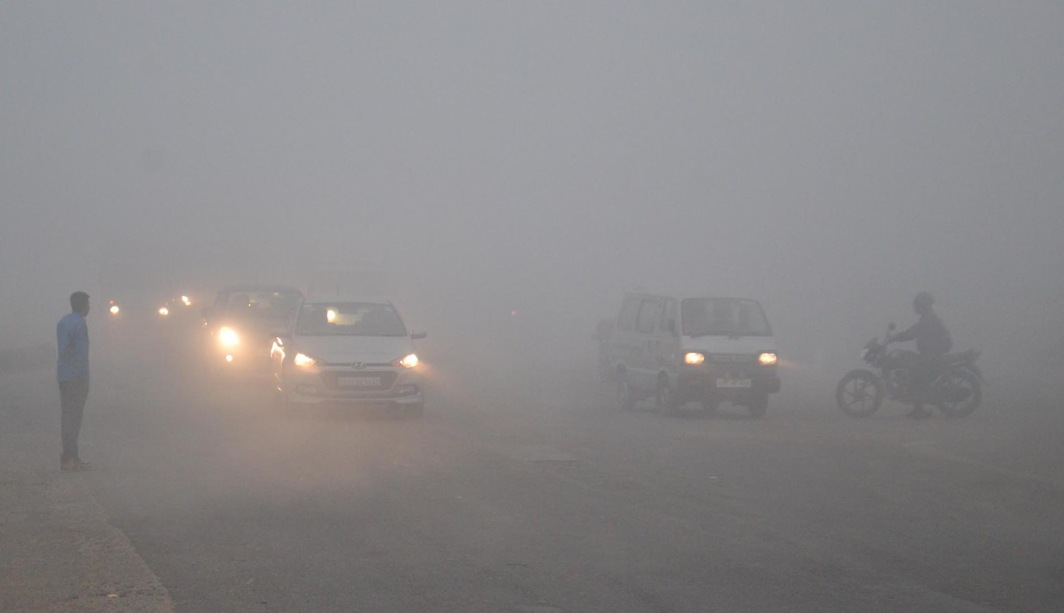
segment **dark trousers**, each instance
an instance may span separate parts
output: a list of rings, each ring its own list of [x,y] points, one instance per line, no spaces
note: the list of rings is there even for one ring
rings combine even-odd
[[[82,422],[83,412],[89,390],[89,379],[75,379],[59,382],[61,398],[61,431],[63,452],[62,460],[78,458],[78,440]]]

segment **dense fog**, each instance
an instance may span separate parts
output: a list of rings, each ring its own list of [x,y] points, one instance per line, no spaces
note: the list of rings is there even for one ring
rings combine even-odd
[[[847,3],[314,3],[6,3],[0,4],[0,340],[5,349],[50,345],[71,291],[83,288],[93,296],[97,326],[108,296],[123,292],[191,292],[204,301],[224,282],[277,281],[312,290],[319,268],[373,270],[383,281],[367,291],[389,294],[441,353],[518,351],[571,364],[594,357],[590,335],[598,319],[614,315],[624,291],[639,287],[755,297],[764,304],[779,340],[785,386],[807,375],[834,381],[886,322],[912,323],[912,296],[930,289],[959,349],[980,347],[989,376],[1053,369],[1064,342],[1064,205],[1064,6],[1054,2]]]

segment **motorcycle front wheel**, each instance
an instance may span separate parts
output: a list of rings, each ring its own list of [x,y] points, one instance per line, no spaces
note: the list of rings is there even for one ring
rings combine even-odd
[[[857,369],[846,374],[839,383],[836,389],[836,399],[840,410],[853,417],[868,417],[877,411],[883,401],[883,387],[879,377],[869,370]]]
[[[970,372],[962,369],[953,369],[936,379],[934,383],[935,404],[947,417],[966,417],[975,411],[981,403],[982,396],[981,389],[981,384],[977,376]]]

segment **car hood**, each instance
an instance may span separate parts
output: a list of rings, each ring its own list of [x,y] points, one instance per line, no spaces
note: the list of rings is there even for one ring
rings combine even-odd
[[[775,352],[776,346],[774,336],[745,336],[741,337],[709,336],[689,337],[685,336],[682,340],[683,350],[711,354],[754,354],[762,352]]]
[[[294,350],[328,363],[389,363],[413,352],[413,344],[410,338],[406,336],[298,336],[293,339]]]

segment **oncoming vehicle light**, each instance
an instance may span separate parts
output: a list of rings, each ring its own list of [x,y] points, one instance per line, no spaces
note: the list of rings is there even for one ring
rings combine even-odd
[[[759,354],[758,360],[761,365],[775,365],[778,359],[777,354],[769,352]]]
[[[158,311],[159,315],[165,317],[169,315],[169,311],[168,307],[164,306],[158,309]]]
[[[220,343],[225,346],[234,346],[239,344],[239,336],[236,331],[226,326],[218,330],[218,338]]]
[[[398,366],[402,366],[406,368],[413,368],[417,366],[419,362],[419,360],[416,354],[411,353],[393,363],[393,365]]]
[[[689,352],[684,355],[684,363],[690,365],[695,365],[702,364],[705,360],[705,355],[701,353],[695,352]]]
[[[302,353],[296,353],[293,359],[294,365],[300,367],[306,367],[311,366],[317,364],[317,360],[313,358]]]
[[[327,323],[334,323],[336,319],[337,315],[337,311],[333,308],[329,308],[326,312],[326,319]]]
[[[191,306],[192,302],[190,298],[186,295],[182,295],[180,298],[181,302],[186,306]]]
[[[112,303],[110,307],[109,306],[109,311],[111,315],[117,315],[120,311],[120,307],[117,305]]]

